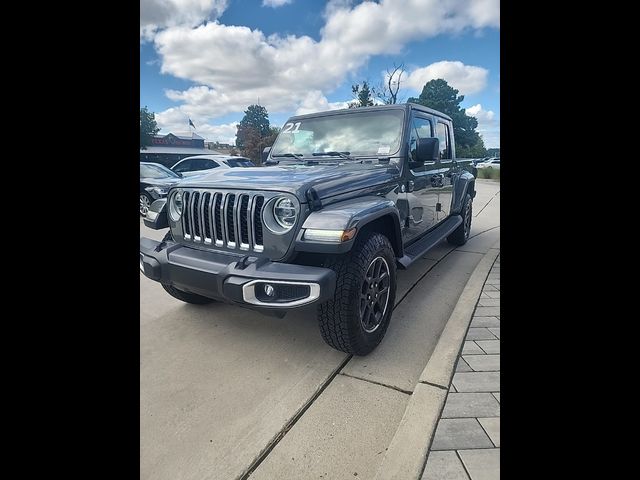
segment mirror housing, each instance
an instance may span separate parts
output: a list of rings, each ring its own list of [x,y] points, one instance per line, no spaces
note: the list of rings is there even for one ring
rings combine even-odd
[[[430,137],[428,138],[421,138],[417,140],[416,153],[417,161],[422,162],[433,162],[439,160],[439,154],[440,150],[439,145],[439,139],[436,137]]]
[[[266,161],[269,155],[271,148],[272,147],[265,147],[262,152],[261,157],[261,162],[262,164],[266,164]]]

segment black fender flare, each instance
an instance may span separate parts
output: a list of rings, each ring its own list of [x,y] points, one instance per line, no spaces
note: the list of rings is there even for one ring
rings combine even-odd
[[[358,235],[367,226],[377,221],[388,230],[387,234],[397,257],[401,257],[403,253],[403,248],[400,224],[400,217],[397,206],[392,200],[373,195],[366,196],[334,203],[320,210],[312,212],[305,220],[296,238],[296,250],[301,251],[321,253],[343,253],[350,250]],[[333,243],[304,240],[304,230],[309,229],[338,230],[348,230],[352,228],[357,228],[356,235],[352,240],[340,243]]]
[[[454,187],[454,196],[451,211],[452,214],[456,214],[461,212],[463,205],[464,198],[468,192],[471,194],[472,198],[475,197],[475,182],[476,178],[469,172],[466,171],[457,177]]]

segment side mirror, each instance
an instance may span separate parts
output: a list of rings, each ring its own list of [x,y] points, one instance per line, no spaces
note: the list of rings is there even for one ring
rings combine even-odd
[[[262,152],[261,157],[261,163],[264,164],[265,164],[270,152],[271,148],[272,147],[265,147]]]
[[[419,162],[436,162],[439,158],[439,154],[440,150],[439,145],[439,139],[436,137],[430,137],[428,138],[421,138],[417,140],[416,151],[416,157]]]

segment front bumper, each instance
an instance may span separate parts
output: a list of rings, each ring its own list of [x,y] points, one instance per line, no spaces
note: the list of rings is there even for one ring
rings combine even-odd
[[[292,309],[324,301],[332,297],[334,293],[336,279],[334,271],[326,268],[273,262],[263,258],[194,249],[171,242],[159,242],[146,238],[140,238],[140,269],[149,279],[210,298],[269,313],[277,314]],[[272,286],[275,297],[270,299],[264,292],[267,283]]]

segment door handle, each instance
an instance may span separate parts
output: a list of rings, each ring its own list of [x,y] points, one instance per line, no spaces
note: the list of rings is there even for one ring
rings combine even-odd
[[[433,161],[426,161],[425,160],[424,165],[433,165],[437,162]]]
[[[431,180],[432,186],[439,187],[445,186],[444,185],[444,175],[442,174],[435,174],[431,176]]]

